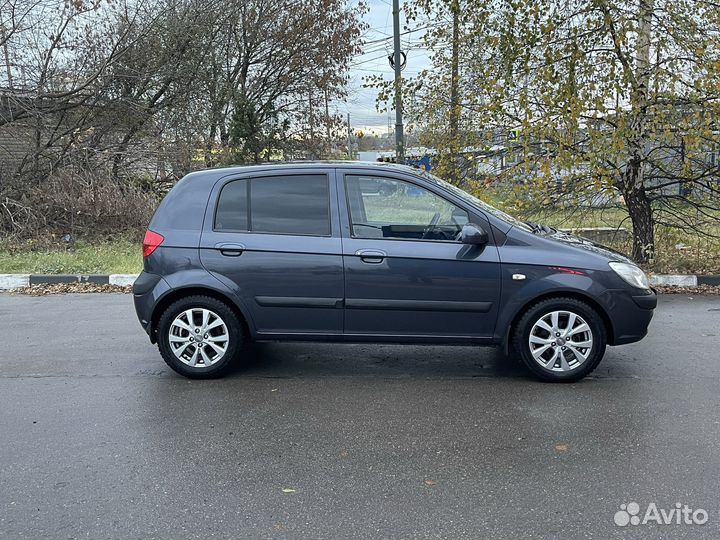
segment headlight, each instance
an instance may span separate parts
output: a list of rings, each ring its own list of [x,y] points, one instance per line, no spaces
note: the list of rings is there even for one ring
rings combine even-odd
[[[632,264],[620,262],[610,262],[609,265],[615,273],[616,273],[626,282],[634,287],[642,289],[649,289],[650,285],[646,275],[640,268]]]

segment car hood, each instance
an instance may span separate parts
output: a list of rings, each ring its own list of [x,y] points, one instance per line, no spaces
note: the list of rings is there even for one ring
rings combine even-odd
[[[585,250],[602,256],[610,260],[620,261],[634,264],[627,256],[611,248],[595,242],[583,237],[577,236],[566,232],[558,231],[543,236],[569,246]]]

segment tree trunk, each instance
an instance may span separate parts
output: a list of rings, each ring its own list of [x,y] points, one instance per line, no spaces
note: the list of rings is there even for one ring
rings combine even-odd
[[[636,81],[631,96],[630,130],[628,144],[630,154],[623,180],[622,191],[633,226],[633,243],[632,258],[639,263],[647,263],[653,261],[655,248],[654,235],[654,218],[651,203],[645,188],[645,175],[646,129],[648,109],[648,92],[650,84],[650,68],[649,64],[650,52],[652,20],[654,8],[654,0],[638,0],[638,31],[636,58]]]
[[[654,218],[651,203],[642,181],[642,163],[637,160],[633,160],[628,163],[624,185],[623,195],[633,227],[633,237],[632,258],[637,262],[643,264],[652,262],[655,250],[654,231]]]
[[[112,174],[112,178],[117,182],[119,181],[120,169],[123,161],[126,157],[126,153],[130,142],[138,130],[138,126],[133,125],[123,138],[115,152],[113,157]]]
[[[213,119],[212,119],[207,140],[205,146],[204,158],[205,166],[209,168],[215,166],[215,156],[213,155],[213,151],[215,147],[215,141],[217,134],[217,122],[215,118],[215,113],[213,109]]]

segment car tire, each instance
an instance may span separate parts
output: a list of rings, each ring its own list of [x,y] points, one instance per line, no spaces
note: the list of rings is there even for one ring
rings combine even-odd
[[[607,332],[603,319],[590,305],[574,298],[559,297],[543,300],[529,307],[521,317],[514,329],[512,346],[527,368],[540,380],[551,382],[574,382],[580,380],[594,370],[603,358],[607,343]]]
[[[229,370],[242,345],[244,338],[243,326],[234,311],[224,302],[208,296],[189,296],[173,303],[165,310],[158,321],[157,332],[157,341],[160,352],[167,365],[179,374],[189,378],[200,379],[214,378],[222,376]]]

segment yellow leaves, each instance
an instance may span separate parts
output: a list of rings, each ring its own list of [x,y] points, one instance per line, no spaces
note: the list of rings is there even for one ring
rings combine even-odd
[[[547,178],[551,178],[551,162],[548,160],[544,160],[541,165],[541,171],[543,175]]]

